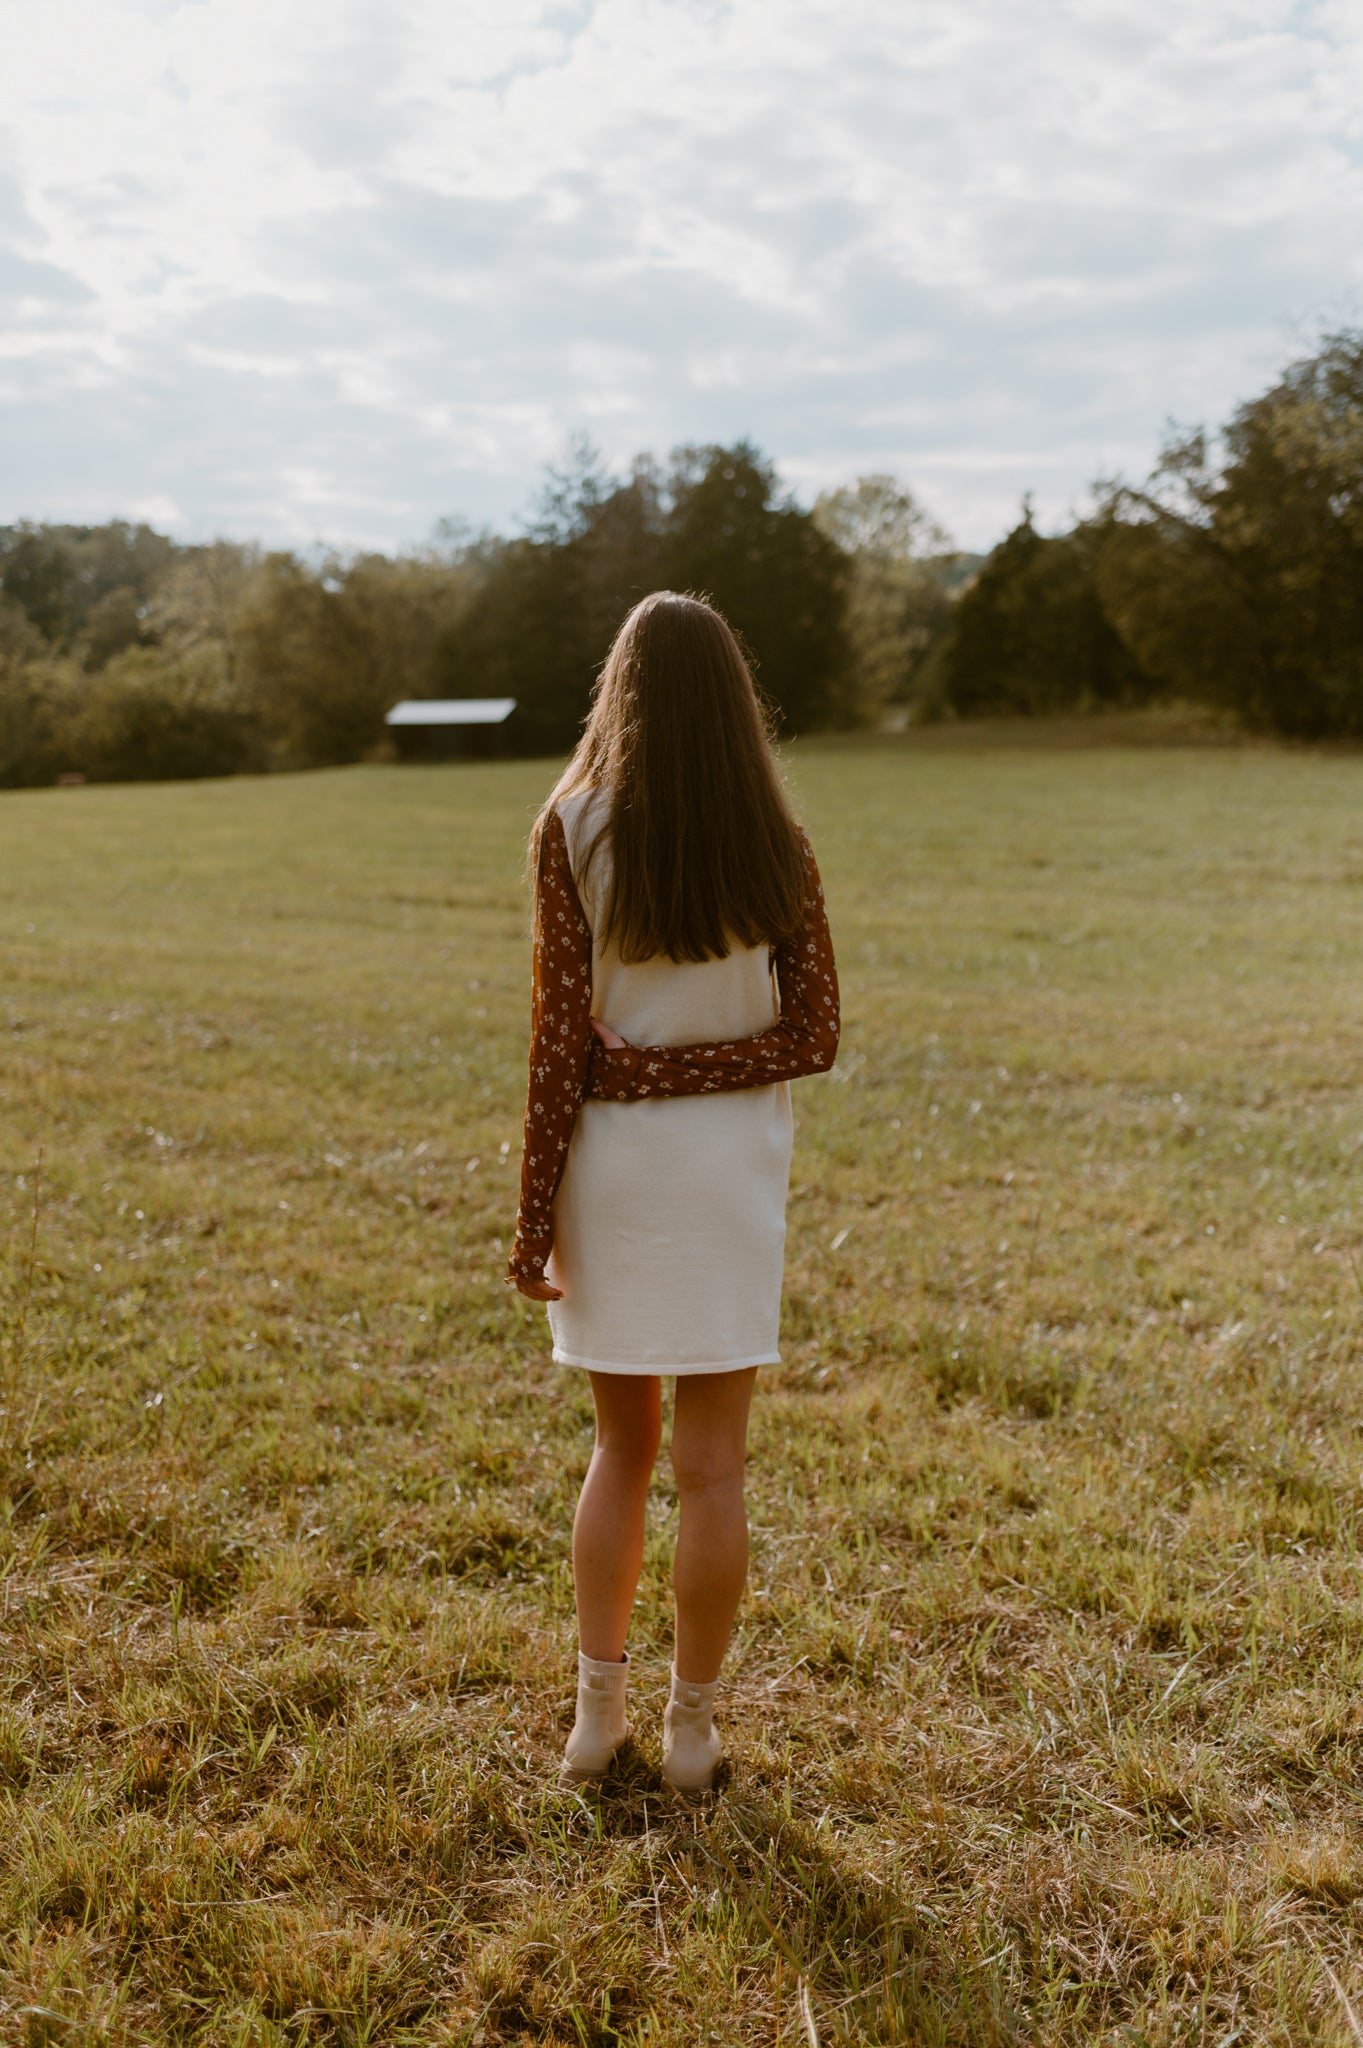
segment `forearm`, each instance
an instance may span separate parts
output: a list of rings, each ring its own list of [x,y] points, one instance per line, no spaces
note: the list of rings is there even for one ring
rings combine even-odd
[[[536,873],[535,941],[531,1015],[531,1038],[518,1215],[507,1273],[508,1281],[541,1280],[553,1240],[553,1206],[588,1080],[590,1055],[591,939],[573,885],[561,821],[553,814],[544,826]]]
[[[553,1242],[553,1205],[562,1176],[587,1080],[587,1048],[583,1046],[576,1074],[570,1066],[564,1069],[556,1100],[546,1100],[547,1090],[536,1085],[533,1068],[526,1106],[519,1203],[514,1238],[508,1261],[507,1278],[512,1281],[541,1279]]]
[[[826,1071],[834,1064],[838,1041],[838,1021],[835,1016],[800,1024],[780,1023],[742,1040],[677,1047],[625,1047],[610,1050],[599,1044],[593,1048],[588,1093],[599,1100],[633,1101],[652,1097],[741,1090]]]

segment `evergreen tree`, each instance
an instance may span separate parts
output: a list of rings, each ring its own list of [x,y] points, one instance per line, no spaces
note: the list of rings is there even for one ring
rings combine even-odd
[[[1150,696],[1153,686],[1104,613],[1083,533],[1047,538],[1036,532],[1029,503],[1025,501],[1020,522],[994,550],[957,602],[951,633],[941,652],[936,679],[943,705],[959,716],[1056,713],[1138,702]]]

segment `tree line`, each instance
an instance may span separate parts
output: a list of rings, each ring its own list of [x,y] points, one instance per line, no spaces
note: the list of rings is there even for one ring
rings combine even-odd
[[[1066,535],[1041,537],[1028,513],[987,559],[935,651],[936,671],[920,678],[926,697],[961,715],[989,712],[1036,713],[1173,698],[1223,709],[1251,728],[1305,740],[1363,737],[1363,330],[1327,336],[1311,356],[1291,364],[1266,392],[1237,408],[1219,436],[1171,429],[1152,474],[1141,487],[1115,479],[1095,486],[1093,512]]]
[[[1091,511],[1066,534],[1040,534],[1026,503],[1017,527],[984,559],[960,553],[904,484],[887,475],[866,475],[802,508],[754,445],[682,447],[664,463],[645,455],[614,475],[582,444],[547,478],[532,516],[511,537],[445,524],[425,549],[314,558],[229,541],[184,546],[140,523],[0,527],[0,785],[192,776],[352,762],[382,749],[385,713],[398,698],[512,696],[517,707],[500,743],[520,753],[560,753],[577,737],[600,659],[624,611],[647,590],[666,586],[709,594],[745,637],[778,722],[788,733],[899,720],[1081,711],[1171,698],[1223,707],[1253,727],[1304,738],[1363,736],[1363,332],[1333,334],[1233,416],[1220,435],[1172,431],[1148,480],[1099,483]]]
[[[352,762],[382,746],[385,713],[398,698],[511,696],[517,704],[501,742],[515,752],[560,752],[576,740],[597,668],[625,610],[654,587],[704,590],[723,608],[755,652],[763,687],[783,728],[795,732],[873,719],[902,691],[949,610],[949,592],[964,571],[945,537],[891,478],[873,478],[800,508],[759,449],[746,443],[676,450],[666,465],[641,455],[624,475],[611,475],[585,445],[547,476],[532,517],[511,537],[444,524],[429,547],[395,556],[373,553],[313,560],[226,541],[191,547],[126,521],[91,527],[21,524],[0,530],[0,784],[41,783],[76,773],[99,779],[171,777]]]

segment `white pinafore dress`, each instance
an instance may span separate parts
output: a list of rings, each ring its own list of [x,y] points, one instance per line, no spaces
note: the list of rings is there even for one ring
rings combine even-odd
[[[778,1334],[793,1123],[788,1082],[739,1090],[625,1102],[583,1101],[555,1201],[553,1249],[545,1274],[564,1294],[548,1308],[555,1361],[611,1373],[661,1375],[723,1371],[779,1362]],[[663,1046],[734,1040],[768,1029],[780,1016],[767,946],[735,949],[725,959],[678,964],[664,957],[630,965],[592,938],[592,1013],[636,1046]],[[590,794],[564,799],[558,804],[581,908],[595,936],[609,873],[608,842],[586,869],[584,859],[601,799]]]

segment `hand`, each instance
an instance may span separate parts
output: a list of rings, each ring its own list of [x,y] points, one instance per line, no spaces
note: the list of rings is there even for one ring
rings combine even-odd
[[[590,1021],[592,1031],[607,1050],[621,1049],[628,1042],[608,1025],[593,1017]]]
[[[527,1298],[539,1302],[557,1301],[563,1298],[562,1291],[554,1286],[545,1279],[523,1279],[517,1278],[514,1283],[518,1291]]]

